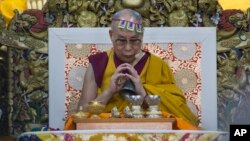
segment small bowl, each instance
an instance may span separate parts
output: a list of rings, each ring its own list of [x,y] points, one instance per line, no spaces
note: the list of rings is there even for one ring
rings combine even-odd
[[[100,117],[98,115],[102,113],[105,107],[105,105],[104,105],[99,101],[91,101],[90,103],[89,101],[87,108],[88,112],[92,114],[91,118],[92,117],[93,119],[93,116],[98,117]]]
[[[136,105],[137,105],[141,106],[144,100],[144,98],[140,95],[130,95],[128,98],[129,103],[135,106]]]
[[[160,102],[160,96],[158,95],[147,95],[145,99],[146,103],[150,106],[151,105],[158,105]]]

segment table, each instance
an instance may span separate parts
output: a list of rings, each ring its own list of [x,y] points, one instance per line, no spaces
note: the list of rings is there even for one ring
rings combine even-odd
[[[79,120],[76,124],[76,129],[79,130],[84,130],[103,129],[140,129],[159,130],[172,130],[173,128],[173,124],[175,123],[175,119],[173,118],[111,118],[107,119],[85,119]]]

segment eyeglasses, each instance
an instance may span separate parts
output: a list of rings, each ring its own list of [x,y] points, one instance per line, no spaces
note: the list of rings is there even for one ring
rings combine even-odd
[[[124,39],[119,39],[119,38],[115,40],[115,44],[118,46],[125,46],[129,43],[130,46],[140,46],[142,43],[141,39],[132,39],[128,40]]]

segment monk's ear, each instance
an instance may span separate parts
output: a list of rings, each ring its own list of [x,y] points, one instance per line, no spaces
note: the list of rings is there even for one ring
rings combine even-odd
[[[109,34],[111,40],[112,38],[112,30],[109,30]]]

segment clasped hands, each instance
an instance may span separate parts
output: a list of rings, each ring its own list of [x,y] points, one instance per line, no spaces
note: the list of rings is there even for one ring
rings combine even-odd
[[[114,73],[111,78],[111,82],[109,88],[109,92],[112,94],[119,92],[122,89],[123,85],[126,81],[126,80],[130,79],[133,83],[135,87],[135,93],[144,97],[146,96],[146,91],[145,91],[143,86],[140,81],[140,77],[137,72],[132,65],[128,64],[129,63],[124,63],[117,67],[116,71]]]

